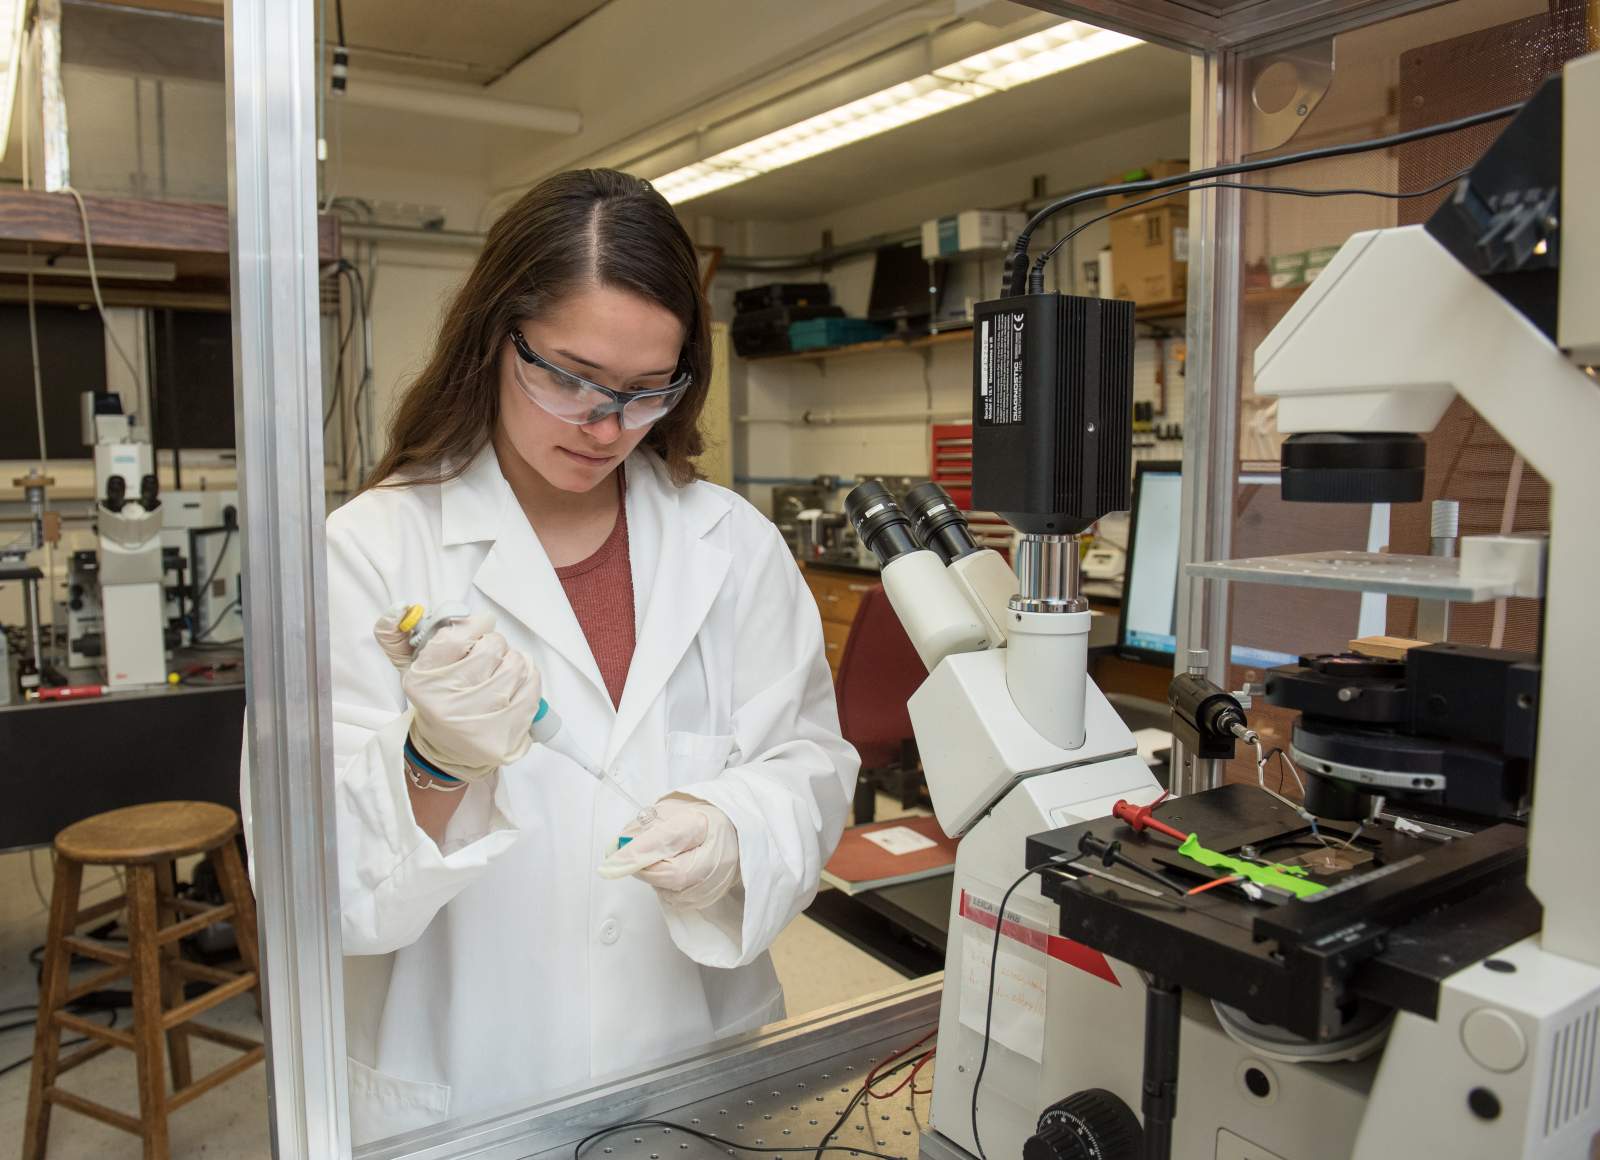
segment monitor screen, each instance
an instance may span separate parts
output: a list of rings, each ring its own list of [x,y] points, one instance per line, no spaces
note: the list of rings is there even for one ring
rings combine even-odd
[[[877,250],[867,316],[873,321],[894,323],[898,319],[925,320],[938,309],[946,274],[946,263],[940,260],[930,263],[922,257],[919,244],[881,247]]]
[[[1170,460],[1139,463],[1134,487],[1121,620],[1119,632],[1121,650],[1139,658],[1155,661],[1172,657],[1176,651],[1176,599],[1179,564],[1181,465]]]

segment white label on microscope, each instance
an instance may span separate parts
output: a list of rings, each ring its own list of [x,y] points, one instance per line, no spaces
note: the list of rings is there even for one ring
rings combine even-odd
[[[1026,958],[1001,946],[996,960],[992,1015],[989,1019],[990,963],[995,952],[991,938],[974,937],[971,926],[966,926],[963,941],[960,1023],[982,1034],[988,1021],[992,1040],[1037,1062],[1041,1061],[1046,1019],[1046,990],[1047,968],[1041,956],[1032,953]]]

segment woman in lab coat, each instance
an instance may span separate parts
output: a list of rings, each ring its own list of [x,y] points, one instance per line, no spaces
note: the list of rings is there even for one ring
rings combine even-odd
[[[597,169],[560,175],[531,191],[496,223],[472,272],[447,312],[429,365],[400,401],[373,485],[327,520],[336,794],[353,1136],[359,1143],[447,1119],[529,1104],[782,1017],[784,1000],[766,948],[811,899],[844,824],[859,759],[841,738],[817,612],[776,528],[739,496],[694,477],[698,417],[709,381],[710,339],[695,250],[667,203],[644,181]],[[568,737],[660,815],[641,829],[623,798],[526,734],[541,694],[562,717]],[[399,604],[466,602],[473,618],[438,631],[415,656],[397,624]]]

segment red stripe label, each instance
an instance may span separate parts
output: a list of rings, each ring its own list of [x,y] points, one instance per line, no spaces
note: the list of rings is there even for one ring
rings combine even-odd
[[[1117,986],[1121,986],[1106,957],[1096,950],[1076,941],[1028,926],[1008,917],[1000,927],[1003,936]],[[974,897],[963,890],[959,914],[992,932],[996,928],[997,916],[994,904]]]

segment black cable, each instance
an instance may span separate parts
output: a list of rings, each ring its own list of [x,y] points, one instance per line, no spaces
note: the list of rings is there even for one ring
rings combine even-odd
[[[993,1007],[999,951],[1005,922],[1006,906],[1015,890],[1032,876],[1059,863],[1071,860],[1067,855],[1059,855],[1049,860],[1030,867],[1009,886],[1002,897],[996,916],[995,936],[991,956],[982,1052],[973,1083],[971,1105],[971,1124],[974,1146],[980,1160],[987,1160],[981,1141],[978,1126],[978,1103],[980,1086],[985,1072],[991,1044]]]
[[[1209,189],[1227,189],[1313,198],[1349,196],[1367,196],[1393,200],[1401,200],[1429,195],[1446,188],[1463,178],[1469,171],[1463,170],[1422,189],[1398,192],[1359,188],[1311,189],[1300,187],[1273,186],[1228,182],[1208,182],[1169,190],[1120,206],[1082,222],[1062,237],[1034,263],[1033,279],[1041,279],[1044,271],[1061,247],[1082,231],[1106,219],[1163,199]]]
[[[0,1078],[17,1069],[31,1064],[33,1059],[32,1052],[28,1056],[0,1068]],[[79,1046],[88,1042],[88,1036],[62,1042],[58,1046],[58,1050]],[[112,1009],[108,1028],[115,1028],[117,1023],[117,1011]]]
[[[1275,755],[1278,759],[1280,778],[1278,792],[1283,793],[1287,769],[1284,750],[1280,747],[1275,747],[1267,754],[1267,760],[1271,761]]]
[[[335,387],[334,396],[324,415],[322,426],[325,433],[343,397],[343,370],[345,353],[355,327],[356,315],[355,303],[352,302],[349,321],[338,345],[334,371]],[[351,274],[354,268],[352,264],[341,258],[336,268],[337,274],[351,279],[352,295],[355,291],[355,284]]]
[[[1075,205],[1117,194],[1131,194],[1194,184],[1198,181],[1226,177],[1312,161],[1347,156],[1384,149],[1457,131],[1512,116],[1524,106],[1519,103],[1437,124],[1365,141],[1325,147],[1255,161],[1230,164],[1162,178],[1094,187],[1058,198],[1035,213],[1018,236],[1009,257],[1009,295],[1021,295],[1027,292],[1029,275],[1028,249],[1033,232],[1045,221],[1056,214]]]
[[[228,603],[204,632],[192,638],[191,645],[199,645],[219,627],[222,622],[234,609],[242,607],[240,601],[235,600]],[[229,642],[210,642],[214,645],[235,644],[240,643],[237,641]]]
[[[785,1147],[750,1146],[668,1120],[651,1118],[624,1122],[599,1129],[580,1140],[574,1147],[573,1158],[578,1160],[586,1148],[609,1135],[640,1128],[658,1127],[680,1132],[718,1146],[746,1152],[771,1154],[814,1150],[809,1146],[803,1148],[792,1144]],[[893,1156],[847,1145],[830,1146],[828,1142],[864,1098],[868,1090],[868,1081],[854,1095],[842,1114],[815,1149],[815,1153],[848,1151],[853,1154],[883,1160],[908,1160],[903,1157]],[[907,1058],[878,1075],[868,1075],[869,1083],[886,1078],[914,1065],[930,1053],[910,1054],[908,1049]],[[935,1033],[930,1033],[911,1046],[919,1046]]]
[[[880,1074],[870,1073],[866,1079],[812,1151],[814,1160],[820,1160],[824,1151],[829,1150],[830,1141],[842,1129],[856,1108],[870,1102],[871,1084],[877,1080],[893,1075],[909,1066],[914,1066],[922,1056],[912,1053],[934,1035],[936,1031],[924,1036],[903,1051],[906,1058]]]
[[[346,47],[346,41],[343,12],[342,4],[342,0],[335,0],[336,24],[338,43],[341,47]]]
[[[366,465],[365,436],[361,415],[361,403],[372,382],[372,369],[366,358],[364,341],[363,348],[362,371],[352,401],[352,409],[359,462],[363,473]],[[363,328],[370,324],[365,282],[358,266],[352,263],[348,271],[355,282],[357,300],[361,307]],[[352,325],[355,318],[352,313]]]
[[[202,594],[208,590],[219,572],[232,538],[235,528],[228,526],[220,530],[224,533],[223,543],[217,554],[216,560],[204,582],[199,585],[192,591],[197,612]],[[206,534],[214,534],[219,529],[207,529]]]

